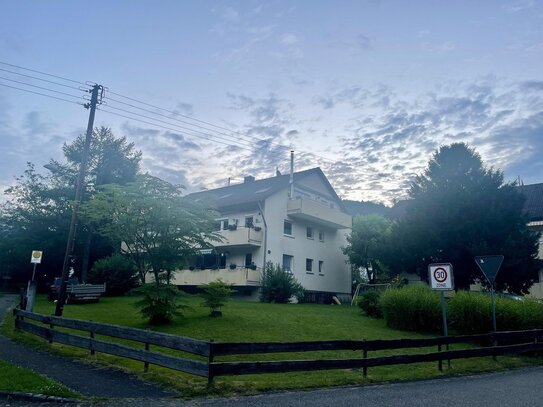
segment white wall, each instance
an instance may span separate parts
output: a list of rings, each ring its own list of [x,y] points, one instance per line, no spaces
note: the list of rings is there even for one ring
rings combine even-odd
[[[293,272],[297,280],[308,290],[350,294],[351,288],[351,278],[350,267],[346,262],[347,258],[343,254],[340,248],[346,246],[346,234],[351,233],[349,229],[334,230],[288,218],[287,213],[288,190],[287,188],[271,196],[265,202],[265,213],[268,230],[267,248],[271,253],[267,254],[267,261],[282,265],[283,254],[294,256]],[[286,236],[282,233],[284,220],[290,221],[293,226],[293,237]],[[306,258],[313,258],[313,274],[307,274],[306,269]],[[312,226],[314,231],[314,240],[306,238],[306,226]],[[324,261],[324,275],[318,275],[318,264],[319,260]],[[324,242],[319,241],[318,234],[319,229],[324,231]]]

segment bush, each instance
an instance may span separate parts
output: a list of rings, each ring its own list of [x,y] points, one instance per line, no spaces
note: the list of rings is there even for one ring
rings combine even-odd
[[[490,294],[476,293],[464,291],[459,291],[449,302],[447,306],[447,310],[450,326],[460,334],[470,334],[487,333],[492,331],[491,299]],[[515,300],[496,295],[496,323],[498,331],[537,329],[543,328],[543,304],[531,299]]]
[[[371,289],[364,292],[359,296],[357,300],[357,304],[367,316],[377,318],[382,318],[383,314],[380,302],[382,291],[375,289]]]
[[[277,265],[274,266],[271,262],[268,262],[262,276],[262,280],[260,298],[262,302],[288,303],[291,297],[295,296],[299,299],[303,298],[304,294],[304,290],[300,283],[296,279],[293,274],[283,270],[281,266]]]
[[[134,264],[119,254],[115,254],[110,257],[103,258],[95,262],[88,275],[87,282],[93,284],[101,284],[106,283],[106,295],[116,296],[125,294],[138,285],[137,270]]]
[[[219,280],[208,283],[201,286],[203,290],[201,295],[204,300],[204,306],[205,306],[211,309],[210,316],[215,317],[222,316],[220,309],[230,298],[234,291],[231,289],[231,285],[226,283],[219,279]]]
[[[136,291],[143,293],[143,298],[134,305],[139,308],[141,313],[148,318],[150,324],[153,325],[167,324],[173,320],[175,316],[184,316],[179,310],[190,308],[180,302],[181,298],[185,295],[176,286],[168,284],[158,284],[153,283],[144,285]]]
[[[396,329],[425,332],[440,332],[442,328],[442,322],[440,301],[439,294],[433,291],[426,285],[417,285],[413,286],[408,286],[386,290],[381,296],[380,303],[384,317],[388,326]]]

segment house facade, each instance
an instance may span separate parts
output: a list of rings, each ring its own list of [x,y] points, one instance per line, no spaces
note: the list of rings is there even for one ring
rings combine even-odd
[[[256,180],[252,177],[246,177],[243,183],[192,194],[189,197],[200,203],[214,208],[219,214],[216,224],[216,231],[223,240],[211,242],[213,248],[202,249],[187,268],[176,272],[173,283],[180,286],[193,287],[219,279],[232,285],[240,294],[256,298],[263,270],[267,262],[278,264],[293,274],[308,292],[312,301],[328,301],[333,294],[342,297],[350,297],[351,283],[350,267],[341,249],[347,245],[346,237],[351,231],[352,219],[320,168],[285,175],[279,174],[271,178]]]
[[[528,228],[532,230],[540,233],[538,258],[540,263],[539,275],[538,281],[531,286],[530,291],[530,296],[539,299],[543,299],[543,183],[537,183],[539,184],[523,185],[518,187],[519,191],[525,196],[524,210],[528,217]]]

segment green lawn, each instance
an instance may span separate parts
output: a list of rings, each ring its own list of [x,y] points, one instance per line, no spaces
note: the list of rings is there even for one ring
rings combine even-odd
[[[245,342],[351,339],[368,339],[419,338],[425,335],[393,330],[386,327],[384,321],[364,317],[356,307],[307,304],[267,304],[238,301],[232,301],[223,308],[223,318],[208,318],[208,309],[202,307],[200,298],[192,297],[187,301],[193,310],[185,312],[186,316],[167,326],[152,329],[163,332],[203,339]],[[368,378],[364,379],[361,372],[356,370],[341,370],[226,377],[217,377],[212,388],[208,388],[205,379],[154,366],[144,373],[142,363],[116,357],[99,354],[91,357],[87,351],[57,344],[51,345],[41,339],[13,330],[13,316],[2,330],[7,335],[30,344],[59,353],[115,365],[136,373],[149,380],[175,388],[187,397],[208,394],[250,393],[268,390],[318,387],[336,385],[360,384],[388,380],[416,379],[463,373],[505,369],[540,363],[540,359],[521,357],[500,357],[496,362],[489,358],[482,358],[453,361],[451,371],[438,372],[437,363],[423,363],[410,365],[370,368]],[[102,298],[99,303],[84,305],[67,305],[64,310],[65,317],[97,321],[146,329],[150,328],[134,307],[137,297],[120,297],[116,298]],[[287,359],[353,357],[353,351],[323,352],[235,356],[219,358],[215,360],[270,360]],[[44,296],[39,296],[34,311],[46,314],[53,314],[54,304],[48,302]],[[400,351],[370,352],[369,356],[421,352],[421,349]],[[140,348],[141,344],[132,344]]]
[[[17,392],[30,393],[69,398],[79,397],[79,395],[68,388],[30,370],[21,368],[10,364],[4,361],[0,360],[0,391]]]
[[[79,395],[68,388],[28,369],[24,369],[10,364],[0,359],[0,391],[13,392],[19,392],[39,394],[43,394],[51,396],[64,397],[68,398],[79,397]],[[9,329],[6,325],[3,329]],[[0,292],[0,297],[3,295]],[[5,324],[12,322],[10,321]]]

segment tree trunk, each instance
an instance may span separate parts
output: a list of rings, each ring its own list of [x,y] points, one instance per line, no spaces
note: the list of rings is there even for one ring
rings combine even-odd
[[[87,280],[88,271],[90,259],[92,239],[92,231],[88,227],[87,232],[85,239],[83,250],[83,254],[81,270],[81,280],[84,284]]]

